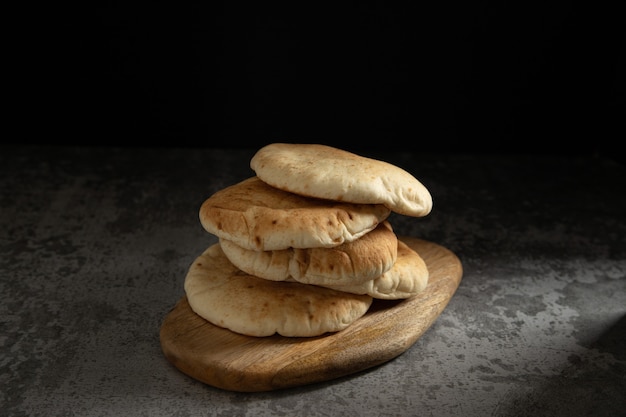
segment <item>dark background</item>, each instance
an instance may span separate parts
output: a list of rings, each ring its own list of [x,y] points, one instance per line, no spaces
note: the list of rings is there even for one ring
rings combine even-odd
[[[516,2],[462,1],[361,4],[288,3],[277,6],[263,3],[212,2],[199,7],[170,2],[47,5],[44,9],[26,5],[10,16],[16,27],[8,41],[10,56],[5,65],[12,71],[5,85],[16,93],[9,98],[8,122],[18,129],[3,142],[133,146],[147,143],[156,146],[257,147],[270,142],[319,142],[349,148],[405,149],[435,152],[489,152],[601,154],[619,158],[619,142],[625,138],[624,20],[616,1],[607,5],[600,2]]]

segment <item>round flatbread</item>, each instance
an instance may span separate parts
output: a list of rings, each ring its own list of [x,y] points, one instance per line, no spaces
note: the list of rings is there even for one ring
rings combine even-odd
[[[257,177],[251,177],[241,182],[218,191],[203,202],[199,212],[200,221],[205,230],[221,238],[231,241],[244,248],[261,251],[286,249],[291,247],[296,248],[333,247],[355,240],[374,229],[381,222],[389,216],[390,210],[382,204],[361,204],[345,203],[301,196],[277,189],[262,181]]]
[[[336,332],[344,329],[367,312],[373,300],[371,296],[352,294],[322,287],[292,282],[281,282],[268,280],[252,276],[243,272],[233,265],[224,254],[218,242],[206,249],[190,266],[184,282],[184,287],[188,301],[192,310],[210,323],[244,335],[262,337],[277,334],[289,337],[307,337],[318,336],[328,332]]]
[[[397,260],[393,267],[376,279],[357,284],[349,285],[333,285],[327,287],[350,293],[371,295],[373,298],[390,300],[397,299],[406,299],[419,293],[425,289],[428,283],[429,273],[425,262],[416,250],[418,244],[415,239],[402,236],[398,238],[398,249]]]
[[[250,161],[250,165],[260,179],[274,187],[304,196],[361,204],[383,204],[391,210],[400,214],[416,217],[421,217],[429,214],[432,208],[432,198],[427,188],[410,173],[395,165],[382,161],[365,157],[326,145],[311,144],[272,143],[258,150]]]
[[[249,274],[258,277],[275,281],[295,281],[307,284],[322,285],[340,285],[357,284],[379,277],[393,266],[396,261],[398,245],[397,238],[388,221],[383,221],[372,231],[351,242],[347,242],[332,248],[294,248],[272,251],[258,251],[246,249],[230,241],[221,238],[219,242],[224,253],[235,266]]]

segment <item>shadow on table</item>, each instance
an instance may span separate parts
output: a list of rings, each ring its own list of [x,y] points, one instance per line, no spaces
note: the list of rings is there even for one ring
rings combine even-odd
[[[494,415],[504,417],[533,416],[554,416],[573,417],[578,416],[609,417],[626,416],[626,314],[588,348],[607,355],[612,355],[613,359],[599,363],[596,359],[597,355],[582,356],[574,354],[567,358],[570,364],[557,376],[549,378],[546,385],[539,389],[533,388],[525,392],[510,393],[500,404]]]

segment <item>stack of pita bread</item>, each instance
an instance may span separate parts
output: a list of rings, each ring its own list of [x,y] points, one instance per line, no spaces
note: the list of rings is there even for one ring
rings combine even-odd
[[[250,166],[256,175],[216,192],[204,201],[198,214],[204,230],[218,237],[219,242],[206,249],[191,265],[185,278],[184,289],[192,311],[211,323],[243,335],[263,337],[277,334],[288,337],[311,337],[342,330],[366,313],[375,299],[397,300],[411,297],[425,289],[428,279],[428,270],[422,258],[411,245],[411,240],[397,237],[388,218],[392,211],[406,216],[423,217],[432,210],[432,200],[429,191],[411,174],[394,165],[321,144],[272,143],[258,150],[251,159]]]

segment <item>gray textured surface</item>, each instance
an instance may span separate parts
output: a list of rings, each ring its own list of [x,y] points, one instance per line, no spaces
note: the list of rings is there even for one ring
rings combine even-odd
[[[433,213],[422,219],[391,217],[395,232],[434,241],[454,251],[464,264],[464,277],[458,290],[436,323],[404,354],[380,366],[341,379],[282,391],[248,394],[223,391],[197,382],[174,368],[161,353],[158,335],[162,319],[183,294],[183,279],[190,262],[216,239],[202,230],[198,218],[199,204],[213,192],[252,175],[248,162],[255,150],[0,147],[0,384],[0,414],[10,416],[121,416],[318,416],[349,415],[372,416],[626,416],[626,175],[626,168],[607,160],[577,157],[483,156],[368,153],[409,170],[429,188],[434,198]]]

